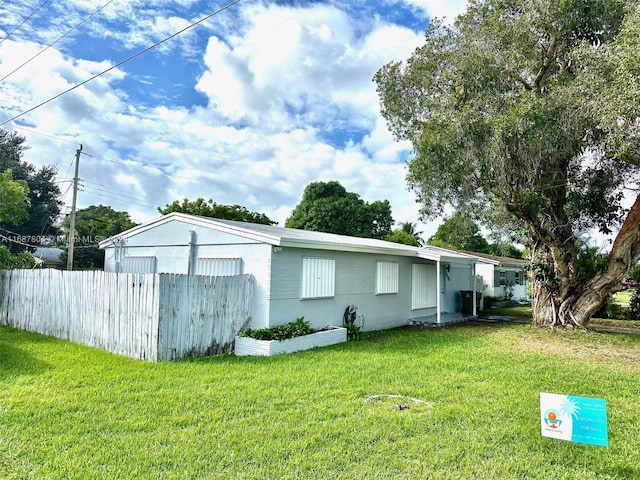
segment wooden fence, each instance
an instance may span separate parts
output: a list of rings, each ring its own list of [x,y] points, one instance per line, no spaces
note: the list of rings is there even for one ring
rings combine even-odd
[[[225,353],[231,351],[235,335],[250,318],[253,278],[249,275],[223,277],[193,276],[169,274],[120,274],[97,271],[68,272],[50,269],[0,271],[0,325],[7,325],[23,330],[37,332],[99,348],[136,359],[160,360]]]

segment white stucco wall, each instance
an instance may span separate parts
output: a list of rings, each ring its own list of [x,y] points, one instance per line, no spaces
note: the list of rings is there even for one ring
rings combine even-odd
[[[513,286],[513,300],[519,300],[528,298],[527,291],[527,285],[528,279],[523,268],[507,266],[496,266],[489,264],[478,264],[476,270],[478,275],[482,275],[482,280],[486,288],[483,292],[485,296],[501,296],[505,295],[505,290],[504,286],[494,285],[494,276],[496,270],[503,270],[506,272],[520,272],[520,284]]]
[[[476,264],[476,273],[482,277],[483,285],[487,287],[483,289],[483,294],[486,296],[494,296],[493,277],[494,273],[494,265],[488,264]]]
[[[261,328],[269,325],[268,297],[270,288],[270,267],[272,246],[226,233],[180,221],[174,220],[139,233],[126,239],[121,247],[112,246],[105,248],[105,271],[116,272],[116,256],[157,256],[157,273],[165,273],[188,274],[189,265],[191,230],[195,232],[195,243],[193,255],[200,258],[243,258],[243,273],[253,275],[255,280],[252,304],[252,328]]]
[[[365,316],[365,330],[378,330],[406,325],[413,319],[422,318],[436,314],[436,306],[412,310],[412,263],[436,264],[429,261],[415,258],[372,254],[290,248],[285,248],[272,256],[272,287],[270,299],[270,322],[275,325],[291,321],[303,316],[316,328],[341,324],[345,309],[350,305],[355,305],[358,309],[356,314]],[[334,297],[318,299],[300,299],[300,289],[302,274],[302,260],[305,257],[335,258],[336,293]],[[471,265],[460,265],[451,269],[450,279],[441,283],[442,290],[443,312],[455,312],[460,310],[459,289],[472,289]],[[387,294],[376,294],[376,265],[378,261],[395,262],[399,263],[399,293]]]

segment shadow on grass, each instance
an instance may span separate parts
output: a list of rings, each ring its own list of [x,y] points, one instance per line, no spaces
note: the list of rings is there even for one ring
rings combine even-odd
[[[607,476],[613,475],[613,479],[614,478],[635,479],[640,478],[640,471],[627,465],[620,464],[610,469],[606,469],[600,473]]]
[[[27,347],[28,344],[49,343],[56,341],[52,338],[41,335],[25,332],[9,327],[0,327],[0,381],[7,381],[22,375],[31,375],[43,373],[53,367],[49,364],[34,357]]]
[[[392,329],[364,332],[361,340],[347,342],[338,346],[341,350],[349,352],[369,352],[373,353],[384,352],[392,352],[396,355],[402,355],[413,356],[419,349],[431,350],[435,348],[453,347],[460,348],[475,341],[474,338],[485,334],[487,329],[482,326],[473,330],[468,322],[442,327],[407,326]]]

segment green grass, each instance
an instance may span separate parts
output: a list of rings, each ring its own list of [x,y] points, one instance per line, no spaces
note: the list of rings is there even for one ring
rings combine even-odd
[[[507,316],[532,319],[532,311],[530,303],[525,305],[520,305],[508,307],[492,307],[484,312],[492,315]]]
[[[626,289],[615,294],[612,298],[613,302],[623,306],[628,307],[630,302],[630,300],[634,290],[632,289]]]
[[[640,365],[640,338],[633,336],[579,332],[559,334],[514,323],[433,329],[408,328],[366,334],[363,341],[270,358],[222,356],[182,362],[143,363],[44,336],[0,327],[0,478],[5,479],[431,479],[640,479],[640,411],[638,404]],[[544,438],[540,436],[539,395],[541,391],[603,398],[607,399],[610,447],[604,448]]]
[[[484,312],[491,315],[504,316],[526,319],[532,319],[532,312],[531,305],[516,305],[518,306],[495,308],[490,308]],[[622,320],[610,319],[592,318],[589,322],[589,327],[597,328],[600,327],[612,327],[629,329],[630,328],[637,328],[640,335],[640,320]]]

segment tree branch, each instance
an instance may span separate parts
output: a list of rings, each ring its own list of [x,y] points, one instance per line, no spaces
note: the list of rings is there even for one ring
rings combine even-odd
[[[557,40],[557,39],[554,35],[551,39],[549,46],[545,51],[543,58],[542,64],[533,82],[536,94],[541,96],[542,92],[542,84],[554,60],[554,56]]]

